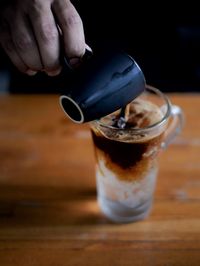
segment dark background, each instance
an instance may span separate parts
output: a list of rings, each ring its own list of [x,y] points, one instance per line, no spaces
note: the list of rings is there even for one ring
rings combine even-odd
[[[146,3],[143,1],[114,1],[110,0],[92,1],[87,0],[81,1],[72,1],[82,18],[84,26],[87,43],[93,48],[94,52],[97,47],[101,47],[101,43],[107,43],[120,46],[136,60],[142,69],[146,77],[147,83],[157,87],[164,91],[183,91],[200,91],[200,19],[199,10],[192,2],[188,3],[175,4],[155,3]],[[60,91],[57,85],[57,80],[61,79],[64,84],[67,78],[67,74],[63,73],[57,78],[48,77],[44,74],[38,74],[34,77],[29,77],[18,72],[10,63],[8,59],[1,50],[1,55],[0,70],[9,70],[10,76],[9,92],[44,93],[56,93]]]

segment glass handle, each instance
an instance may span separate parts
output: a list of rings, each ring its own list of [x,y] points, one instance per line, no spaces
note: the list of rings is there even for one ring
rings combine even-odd
[[[169,121],[169,124],[165,132],[164,139],[164,140],[161,144],[161,148],[164,149],[166,149],[168,146],[180,132],[181,132],[184,125],[184,118],[182,109],[178,106],[176,105],[172,105],[171,108],[171,121]]]

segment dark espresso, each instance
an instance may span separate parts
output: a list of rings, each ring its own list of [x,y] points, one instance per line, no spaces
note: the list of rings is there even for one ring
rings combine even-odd
[[[124,169],[129,169],[135,165],[140,161],[142,160],[144,154],[146,153],[154,147],[159,144],[160,140],[161,140],[161,136],[158,136],[148,141],[144,142],[129,143],[112,140],[99,135],[99,136],[92,132],[92,135],[95,146],[109,156],[110,160],[115,164]]]
[[[158,123],[162,119],[163,115],[157,106],[145,100],[138,100],[131,103],[129,116],[124,129],[122,130],[118,129],[106,128],[103,127],[92,129],[92,136],[94,144],[96,148],[96,156],[97,162],[103,160],[107,168],[118,176],[118,178],[125,180],[133,180],[134,178],[138,179],[138,177],[150,170],[154,165],[154,159],[162,140],[163,130],[154,134],[149,135],[139,134],[140,133],[135,134],[133,129],[142,129]],[[112,127],[116,125],[119,113],[115,113],[105,118],[103,122]]]

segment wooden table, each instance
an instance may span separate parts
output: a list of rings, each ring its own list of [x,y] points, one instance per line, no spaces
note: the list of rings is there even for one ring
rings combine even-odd
[[[57,266],[74,265],[96,266],[101,265],[128,265],[169,266],[173,265],[182,266],[200,265],[200,117],[200,95],[188,94],[171,94],[169,96],[173,103],[180,105],[185,112],[186,124],[183,132],[160,157],[160,170],[156,189],[154,206],[150,217],[146,220],[130,224],[120,225],[111,224],[101,213],[96,202],[93,149],[89,130],[87,125],[75,125],[67,119],[59,106],[57,95],[0,95],[0,266],[26,266],[53,265]]]

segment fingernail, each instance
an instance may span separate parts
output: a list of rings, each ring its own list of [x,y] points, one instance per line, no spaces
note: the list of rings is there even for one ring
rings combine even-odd
[[[55,76],[59,75],[62,69],[60,68],[53,71],[47,72],[46,72],[48,76]]]
[[[68,61],[70,65],[70,66],[75,67],[79,66],[80,64],[80,58],[76,57],[72,58],[71,57]]]
[[[86,44],[85,47],[85,49],[91,52],[92,53],[93,53],[91,47]]]
[[[81,62],[84,62],[91,58],[93,54],[92,50],[87,44],[86,47],[85,52],[81,59]]]
[[[30,69],[29,68],[26,72],[26,74],[30,76],[34,76],[37,72],[38,71],[34,71]]]

